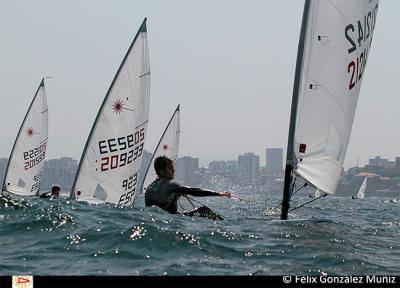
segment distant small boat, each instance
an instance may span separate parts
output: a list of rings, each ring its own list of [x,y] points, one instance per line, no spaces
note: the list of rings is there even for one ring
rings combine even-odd
[[[42,79],[33,99],[30,105],[20,128],[13,146],[9,159],[2,188],[2,193],[6,192],[18,195],[26,196],[30,196],[38,194],[43,170],[48,138],[48,111],[47,100],[45,90],[44,79]]]
[[[178,156],[179,147],[180,127],[180,105],[178,105],[164,131],[154,151],[149,164],[147,168],[144,176],[143,181],[140,186],[142,191],[145,191],[150,184],[157,178],[157,176],[153,167],[155,159],[160,156],[165,156],[169,158],[175,162]]]
[[[366,176],[363,181],[359,189],[357,194],[352,196],[352,199],[364,199],[365,195],[365,191],[367,184],[367,179],[368,177]]]
[[[89,135],[81,157],[71,192],[71,198],[96,204],[111,203],[123,206],[132,206],[137,188],[138,174],[141,164],[148,122],[150,95],[150,67],[148,50],[146,20],[144,19],[117,72],[103,101]]]

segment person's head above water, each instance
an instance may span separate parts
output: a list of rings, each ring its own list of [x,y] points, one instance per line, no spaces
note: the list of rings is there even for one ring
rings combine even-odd
[[[175,173],[174,165],[172,160],[165,156],[160,156],[156,158],[154,162],[154,168],[158,177],[164,177],[172,179],[174,178],[174,171]]]
[[[55,196],[58,197],[60,192],[60,187],[58,186],[53,186],[51,190],[51,196]]]

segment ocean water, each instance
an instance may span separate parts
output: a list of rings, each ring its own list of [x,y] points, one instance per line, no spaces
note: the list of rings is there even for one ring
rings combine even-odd
[[[367,197],[363,200],[353,200],[348,197],[329,197],[321,199],[291,213],[288,221],[280,221],[278,215],[271,217],[266,215],[266,209],[279,203],[281,198],[270,199],[260,194],[235,192],[243,197],[243,201],[213,197],[195,198],[224,215],[225,220],[220,221],[169,214],[155,207],[145,209],[142,195],[138,195],[133,208],[119,208],[112,205],[94,205],[63,199],[53,199],[25,198],[22,207],[17,209],[0,200],[0,275],[26,274],[41,275],[270,275],[293,274],[331,275],[400,274],[400,203],[396,199]],[[294,197],[292,208],[311,199],[304,197]]]

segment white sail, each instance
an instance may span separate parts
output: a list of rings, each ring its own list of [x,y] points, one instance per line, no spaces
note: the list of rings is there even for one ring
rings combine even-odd
[[[372,41],[372,37],[376,22],[379,0],[331,0],[327,1],[311,0],[305,0],[304,11],[298,50],[292,102],[288,141],[281,219],[286,221],[288,214],[293,186],[293,175],[299,176],[323,192],[330,194],[334,194],[340,177],[349,140],[362,80]]]
[[[378,6],[378,0],[337,0],[325,1],[311,0],[306,31],[298,99],[296,124],[294,140],[294,172],[324,192],[334,194],[341,174],[352,126],[362,80],[369,53],[376,21]]]
[[[43,78],[28,110],[18,133],[13,147],[10,156],[7,169],[5,175],[3,186],[3,191],[5,191],[19,195],[34,195],[39,192],[40,184],[44,163],[47,146],[48,136],[48,109],[44,82]]]
[[[364,199],[366,186],[367,186],[367,179],[368,177],[366,176],[363,181],[361,185],[357,194],[357,198],[362,199]]]
[[[148,185],[152,183],[157,177],[154,168],[154,161],[157,157],[161,156],[165,156],[169,158],[175,162],[178,156],[179,147],[180,127],[180,106],[178,105],[167,126],[157,145],[145,174],[143,182],[141,186],[143,191],[147,190]]]
[[[150,94],[150,68],[148,50],[146,20],[145,18],[124,58],[104,99],[90,133],[83,152],[70,196],[78,200],[93,203],[113,203],[119,205],[128,206],[132,205],[137,187],[138,172],[140,168],[148,121]]]

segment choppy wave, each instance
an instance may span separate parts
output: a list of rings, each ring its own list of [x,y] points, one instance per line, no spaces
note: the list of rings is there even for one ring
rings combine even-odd
[[[331,197],[317,201],[291,213],[289,221],[272,220],[266,213],[270,203],[261,195],[257,197],[247,197],[242,201],[218,198],[201,198],[203,202],[224,216],[226,220],[220,221],[168,214],[157,208],[144,208],[143,199],[139,196],[133,208],[119,208],[112,205],[94,205],[63,199],[56,200],[34,198],[24,199],[17,210],[10,203],[0,202],[0,274],[5,275],[24,273],[38,275],[268,275],[291,274],[398,274],[400,265],[400,245],[398,239],[400,228],[400,202],[394,202],[389,199],[368,197],[363,200],[352,200],[348,198]],[[309,200],[299,197],[292,203],[292,207]],[[279,199],[273,199],[272,205],[279,205]]]

